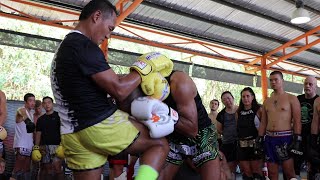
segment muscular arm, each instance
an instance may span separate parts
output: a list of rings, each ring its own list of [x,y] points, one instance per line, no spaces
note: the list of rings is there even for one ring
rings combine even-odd
[[[177,111],[179,114],[179,120],[177,124],[175,126],[175,130],[180,133],[188,137],[194,137],[197,135],[198,131],[198,119],[197,108],[194,99],[197,93],[197,91],[196,87],[194,83],[190,77],[184,73],[180,72],[176,72],[171,78],[170,87],[173,98],[177,105]]]
[[[97,73],[93,75],[92,74],[92,79],[103,89],[113,97],[117,99],[118,101],[122,101],[139,85],[141,81],[141,77],[140,76],[136,71],[132,71],[132,72],[125,76],[118,76],[112,69],[108,69],[108,70]]]
[[[6,98],[5,94],[1,91],[0,92],[0,126],[4,126],[2,125],[6,122],[7,116],[7,111]]]
[[[267,113],[265,107],[266,109],[266,104],[267,100],[266,100],[263,105],[261,111],[261,118],[260,116],[261,121],[258,132],[259,136],[264,136],[266,131],[267,125],[267,121],[268,121],[267,117]]]
[[[290,97],[291,103],[292,120],[293,122],[293,129],[295,134],[299,134],[300,136],[301,132],[301,109],[299,101],[296,96],[291,95],[293,96]]]
[[[319,132],[319,121],[320,115],[319,117],[320,113],[319,115],[320,111],[320,97],[319,97],[315,100],[314,105],[313,118],[311,126],[311,134],[313,134],[317,135]]]

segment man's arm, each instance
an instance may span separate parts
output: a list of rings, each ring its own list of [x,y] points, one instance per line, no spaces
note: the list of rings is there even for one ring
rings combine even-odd
[[[264,136],[266,131],[268,118],[267,117],[267,113],[266,108],[267,100],[266,100],[263,105],[262,107],[261,114],[261,122],[259,127],[258,134],[260,136]]]
[[[41,131],[36,131],[35,140],[35,145],[39,145],[38,146],[40,145],[41,137]]]
[[[175,126],[175,130],[180,133],[183,134],[188,137],[195,137],[198,133],[198,116],[196,104],[194,100],[195,96],[196,98],[197,91],[196,87],[193,81],[189,76],[182,72],[175,72],[171,77],[170,85],[171,93],[175,102],[176,102],[177,107],[177,111],[179,115],[179,120],[177,124]]]
[[[141,78],[139,74],[135,71],[130,72],[128,75],[119,77],[110,67],[110,69],[94,74],[91,76],[94,81],[98,84],[98,86],[105,90],[106,92],[119,101],[123,101],[141,82]]]
[[[7,111],[6,98],[5,94],[1,91],[0,92],[0,126],[4,126],[2,125],[6,122],[7,116]]]
[[[291,108],[293,124],[293,128],[294,134],[296,134],[300,135],[301,133],[301,110],[300,103],[297,97],[292,95],[290,95],[291,103]]]
[[[37,145],[39,146],[40,145],[41,137],[42,123],[41,116],[40,116],[37,121],[36,128],[35,137],[34,135],[35,141],[34,139],[35,145]]]
[[[319,132],[319,121],[320,115],[319,117],[320,109],[320,97],[319,97],[315,100],[314,104],[313,108],[314,108],[313,114],[313,118],[311,126],[311,134],[313,134],[317,135]]]
[[[19,123],[23,121],[28,118],[26,111],[27,111],[26,108],[22,107],[22,108],[17,109],[16,118],[16,123]]]
[[[218,121],[217,122],[217,130],[218,134],[222,134],[223,132],[223,128],[222,124]]]

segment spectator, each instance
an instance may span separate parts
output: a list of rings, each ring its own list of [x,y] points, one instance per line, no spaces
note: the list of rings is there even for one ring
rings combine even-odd
[[[217,114],[217,127],[218,133],[222,134],[223,137],[222,140],[221,150],[225,156],[229,167],[232,173],[235,173],[237,164],[237,159],[236,152],[237,142],[236,119],[236,113],[238,106],[234,105],[234,98],[230,91],[226,91],[222,93],[221,98],[223,104],[224,104],[225,108]]]
[[[210,101],[210,113],[208,115],[211,120],[211,121],[217,128],[217,122],[216,118],[218,114],[219,102],[217,99],[214,99]],[[219,147],[220,147],[222,143],[221,135],[218,131],[217,133],[218,133],[217,141],[218,139]]]
[[[237,157],[240,162],[240,168],[243,173],[243,180],[251,179],[255,179],[260,180],[264,179],[262,172],[262,156],[256,155],[254,152],[254,148],[255,140],[258,136],[258,132],[257,128],[259,127],[262,110],[261,105],[259,105],[256,99],[255,94],[250,87],[245,87],[241,92],[241,98],[237,112],[236,117],[237,121],[238,143]]]
[[[36,131],[35,146],[40,146],[40,150],[42,151],[42,156],[41,160],[40,169],[39,180],[55,179],[56,180],[63,180],[64,176],[62,170],[62,160],[56,157],[55,153],[56,149],[61,142],[60,135],[60,118],[57,112],[53,110],[53,99],[47,96],[43,98],[43,106],[46,112],[46,113],[39,117],[36,127]]]
[[[15,165],[13,171],[12,177],[18,180],[23,179],[30,179],[31,177],[30,172],[30,168],[31,158],[30,158],[33,145],[33,134],[35,127],[33,120],[33,113],[30,111],[33,110],[35,106],[35,97],[32,93],[27,93],[24,97],[24,102],[25,102],[24,106],[17,109],[16,118],[16,123],[14,140],[13,147],[16,153],[15,161]]]

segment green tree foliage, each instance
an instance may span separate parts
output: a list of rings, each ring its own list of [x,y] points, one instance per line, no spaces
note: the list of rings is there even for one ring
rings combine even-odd
[[[19,48],[4,46],[0,46],[3,52],[3,54],[0,63],[1,70],[0,79],[0,87],[6,94],[8,99],[15,100],[20,100],[23,98],[24,94],[30,92],[35,94],[37,99],[47,95],[52,96],[52,93],[50,85],[50,80],[49,76],[50,72],[51,61],[54,54],[43,52],[23,49]]]

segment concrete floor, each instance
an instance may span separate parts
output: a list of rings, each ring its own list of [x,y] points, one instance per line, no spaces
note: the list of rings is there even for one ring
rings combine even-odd
[[[191,169],[185,165],[182,165],[180,169],[175,178],[175,180],[201,180],[200,176]],[[307,179],[307,173],[304,169],[304,171],[302,171],[300,175],[301,175],[301,179]],[[238,173],[236,175],[236,180],[242,180],[242,175]],[[279,180],[283,180],[283,175],[281,171],[279,174]]]

